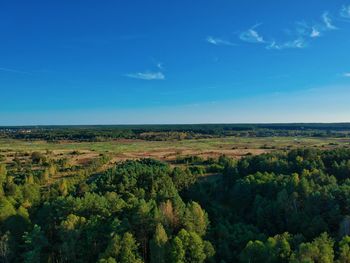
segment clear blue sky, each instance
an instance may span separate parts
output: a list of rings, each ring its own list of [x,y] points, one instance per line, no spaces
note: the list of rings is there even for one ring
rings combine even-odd
[[[204,0],[190,1],[138,0],[82,1],[63,0],[43,1],[12,0],[0,2],[0,125],[55,124],[190,123],[233,122],[341,122],[350,121],[350,1],[332,0],[283,1],[279,0]]]

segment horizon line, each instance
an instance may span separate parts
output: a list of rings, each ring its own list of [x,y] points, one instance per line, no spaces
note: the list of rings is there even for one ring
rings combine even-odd
[[[207,122],[201,123],[153,123],[155,124],[148,123],[144,123],[136,124],[138,123],[128,124],[123,123],[121,124],[32,124],[26,125],[28,124],[20,125],[0,125],[0,128],[5,128],[28,127],[74,127],[81,126],[85,127],[102,126],[167,126],[184,125],[182,126],[191,125],[307,125],[311,124],[316,125],[314,124],[328,125],[326,124],[333,125],[342,125],[346,124],[350,125],[350,121],[345,122],[226,122],[211,122],[205,123]]]

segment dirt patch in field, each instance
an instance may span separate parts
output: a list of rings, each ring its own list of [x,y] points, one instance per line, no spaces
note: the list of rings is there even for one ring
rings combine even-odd
[[[129,159],[134,159],[151,158],[163,161],[170,161],[168,162],[174,161],[177,157],[184,156],[199,156],[205,159],[208,158],[217,158],[222,155],[225,155],[232,158],[239,159],[247,155],[259,155],[265,153],[271,152],[271,150],[263,149],[230,149],[232,150],[224,149],[212,150],[208,151],[198,150],[183,149],[179,151],[178,149],[171,150],[169,149],[165,149],[163,150],[149,151],[134,153],[129,153],[113,155],[111,162],[113,163],[123,161]]]
[[[266,153],[271,152],[271,150],[263,149],[236,149],[232,150],[213,150],[205,152],[197,153],[191,153],[188,155],[197,155],[204,158],[216,158],[222,155],[225,155],[234,158],[238,159],[244,156],[249,155],[258,155]]]

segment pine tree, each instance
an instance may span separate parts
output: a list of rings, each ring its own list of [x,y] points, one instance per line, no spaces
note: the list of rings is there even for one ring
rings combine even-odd
[[[123,235],[121,242],[120,259],[121,260],[117,262],[124,263],[141,263],[143,262],[140,257],[137,250],[138,246],[132,234],[128,232]]]
[[[166,261],[166,246],[168,239],[168,237],[162,225],[158,224],[156,227],[155,233],[153,238],[150,242],[151,258],[151,262],[154,263],[165,263]]]
[[[25,249],[26,251],[24,254],[24,262],[27,263],[34,263],[41,262],[41,261],[43,257],[42,252],[44,248],[48,245],[48,242],[44,234],[41,230],[41,227],[37,225],[34,225],[33,231],[29,232],[25,232],[24,236],[23,237],[25,245]]]
[[[183,244],[180,238],[179,237],[175,237],[171,242],[169,253],[169,257],[170,263],[184,263],[185,261],[185,249]]]

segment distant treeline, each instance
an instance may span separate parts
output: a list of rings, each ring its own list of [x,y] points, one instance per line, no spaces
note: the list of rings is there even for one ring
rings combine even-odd
[[[332,124],[316,123],[294,123],[292,124],[203,124],[171,125],[120,125],[74,126],[32,126],[0,127],[0,136],[15,139],[38,140],[56,141],[61,140],[92,141],[101,141],[113,139],[131,139],[154,140],[158,141],[165,140],[176,140],[200,138],[231,136],[248,137],[288,136],[330,137],[348,137],[350,134],[350,123],[336,123]]]

